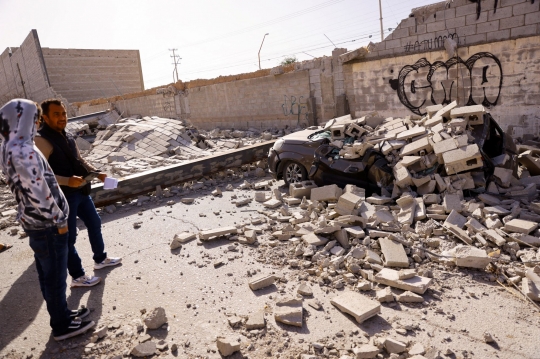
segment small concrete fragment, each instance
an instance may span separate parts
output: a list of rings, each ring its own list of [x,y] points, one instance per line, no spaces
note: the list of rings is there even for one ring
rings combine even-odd
[[[144,319],[144,323],[148,329],[157,329],[159,328],[168,321],[164,308],[160,307],[156,307],[156,308],[146,314]]]
[[[467,267],[471,268],[484,269],[491,261],[491,259],[484,250],[471,246],[461,246],[461,245],[454,248],[453,251],[455,253],[456,261],[456,265],[460,267]]]
[[[235,352],[240,350],[240,343],[234,339],[232,338],[218,337],[216,340],[216,344],[219,351],[222,356],[227,356],[231,355]]]
[[[359,324],[370,318],[380,313],[381,309],[380,303],[372,300],[359,293],[353,292],[345,292],[331,300],[331,304],[337,307],[341,311],[352,315]]]
[[[276,307],[274,309],[274,317],[276,321],[289,325],[297,326],[298,327],[302,327],[303,323],[303,314],[302,299],[289,297],[281,300],[276,303]]]
[[[392,267],[400,267],[407,268],[409,267],[409,263],[407,255],[402,244],[394,241],[388,238],[380,238],[379,243],[382,252],[384,256],[384,265]]]
[[[420,303],[424,301],[423,297],[410,291],[406,291],[403,293],[395,296],[397,301],[403,303]]]
[[[504,227],[506,231],[511,232],[526,234],[530,234],[533,231],[538,227],[538,224],[533,222],[520,219],[513,219],[508,222],[506,222]]]
[[[274,284],[276,278],[272,275],[261,275],[252,279],[249,283],[249,287],[253,290],[258,290],[269,286],[273,284]]]
[[[380,351],[377,347],[369,344],[364,344],[359,347],[351,349],[355,355],[355,359],[369,359],[376,358]]]
[[[334,184],[335,185],[330,185],[321,187],[311,188],[311,201],[319,201],[336,202],[342,194],[342,190],[338,186]]]
[[[264,316],[264,311],[259,311],[254,313],[249,316],[247,322],[245,323],[245,327],[247,330],[264,329],[266,326],[266,324]]]
[[[325,245],[328,241],[328,239],[324,237],[319,236],[314,233],[308,233],[310,234],[303,235],[302,238],[306,245],[311,245],[318,246]]]
[[[420,276],[417,276],[407,279],[400,280],[398,271],[387,268],[383,268],[381,271],[374,276],[374,280],[377,282],[397,288],[410,291],[419,294],[424,294],[431,284],[433,279]]]
[[[384,342],[384,346],[388,353],[396,353],[398,354],[403,352],[406,350],[407,346],[406,344],[397,340],[391,338],[387,338]]]
[[[174,250],[175,249],[179,248],[183,244],[188,242],[196,238],[196,234],[191,233],[187,232],[181,232],[183,233],[176,234],[173,239],[173,240],[170,245],[170,248]]]
[[[136,346],[131,350],[130,354],[136,357],[148,357],[152,356],[156,354],[156,343],[155,343],[151,341],[147,341],[145,342],[140,344]]]
[[[394,296],[392,292],[390,287],[384,287],[386,288],[380,290],[376,292],[376,299],[381,303],[389,302],[393,302],[394,300]]]
[[[225,227],[208,230],[199,232],[199,238],[202,240],[208,240],[215,237],[218,237],[231,234],[236,234],[237,232],[237,228],[233,226],[227,226],[229,227]]]
[[[297,293],[302,295],[303,296],[311,296],[313,295],[313,291],[311,287],[307,284],[306,283],[302,283],[297,290]]]

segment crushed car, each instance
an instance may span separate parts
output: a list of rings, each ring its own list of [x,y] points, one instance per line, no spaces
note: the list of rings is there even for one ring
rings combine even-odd
[[[349,115],[328,121],[324,127],[314,127],[285,136],[277,141],[269,154],[269,169],[275,178],[284,180],[286,185],[310,179],[320,186],[334,184],[343,187],[347,184],[354,184],[365,189],[370,193],[381,193],[389,195],[413,187],[421,194],[434,193],[455,184],[455,190],[469,190],[481,193],[490,191],[486,184],[491,177],[499,175],[502,168],[515,175],[517,168],[517,150],[511,136],[504,132],[482,105],[458,107],[455,101],[445,106],[437,105],[428,107],[426,116],[409,115],[403,118],[388,118],[377,122],[367,121],[365,117],[354,119]]]

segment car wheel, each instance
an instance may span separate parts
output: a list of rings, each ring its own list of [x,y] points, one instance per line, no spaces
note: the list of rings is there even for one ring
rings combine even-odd
[[[295,162],[288,162],[284,167],[282,172],[284,181],[285,181],[286,185],[307,180],[307,173],[306,169],[302,165]]]

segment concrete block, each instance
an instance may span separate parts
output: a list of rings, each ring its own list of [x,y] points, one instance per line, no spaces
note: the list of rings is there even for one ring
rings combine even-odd
[[[332,140],[340,140],[345,138],[345,132],[347,125],[343,124],[338,124],[330,127],[330,131]]]
[[[446,212],[446,213],[450,213],[453,209],[457,212],[461,212],[462,210],[462,206],[461,201],[459,195],[455,194],[445,194],[444,198],[443,199],[443,205]]]
[[[392,198],[382,196],[376,195],[378,194],[374,194],[370,197],[366,198],[366,201],[369,203],[377,205],[383,205],[390,202],[393,202]]]
[[[310,200],[311,193],[311,189],[316,188],[317,188],[317,186],[314,182],[310,181],[301,181],[303,182],[295,183],[291,183],[289,186],[289,195],[292,197],[301,199],[305,197]]]
[[[346,135],[353,137],[359,137],[363,135],[366,131],[364,128],[358,125],[353,123],[354,124],[349,124],[345,132]]]
[[[365,237],[365,233],[362,227],[356,226],[354,227],[350,227],[343,229],[353,238],[358,238],[360,239]]]
[[[382,252],[384,256],[384,266],[398,267],[409,268],[409,263],[407,255],[402,244],[394,241],[388,238],[380,238],[379,243]]]
[[[429,180],[429,181],[418,187],[417,188],[417,192],[418,194],[424,196],[422,195],[432,194],[435,190],[437,183],[435,180]]]
[[[405,140],[422,135],[428,132],[425,128],[426,127],[419,126],[413,128],[406,131],[404,131],[396,135],[396,140]]]
[[[346,292],[330,300],[331,304],[338,308],[341,311],[351,315],[355,318],[358,323],[361,323],[370,318],[380,313],[381,309],[380,303],[372,300],[359,293],[353,292]]]
[[[411,175],[410,174],[406,167],[396,165],[393,169],[394,177],[394,183],[398,186],[402,188],[404,188],[413,184]]]
[[[429,138],[422,138],[404,146],[401,150],[400,154],[403,156],[415,154],[422,152],[428,152],[432,151],[432,146],[428,139]]]
[[[540,267],[536,265],[536,267],[529,269],[525,272],[525,277],[522,283],[522,288],[524,293],[531,299],[536,301],[540,301]]]
[[[269,200],[263,203],[262,203],[264,207],[271,208],[276,208],[282,205],[282,203],[281,201],[274,198],[273,198]]]
[[[497,206],[501,204],[501,202],[497,197],[485,193],[478,195],[478,197],[477,198],[481,200],[484,203],[489,206]]]
[[[346,192],[339,197],[337,204],[334,210],[341,215],[351,215],[359,202],[362,201],[362,198],[351,192]]]
[[[503,246],[506,242],[506,240],[494,229],[489,229],[483,233],[487,239],[494,243],[498,246]]]
[[[272,275],[260,275],[254,278],[248,283],[250,288],[254,291],[257,290],[267,287],[273,284],[274,284],[276,277]]]
[[[458,148],[458,146],[455,139],[453,138],[449,138],[451,139],[444,140],[440,142],[436,143],[433,144],[433,150],[436,155],[440,155],[438,156],[441,160],[442,158],[442,154],[449,151],[454,150]]]
[[[442,104],[438,104],[436,105],[428,106],[425,108],[429,118],[433,117],[433,115],[443,108],[443,106]]]
[[[505,223],[505,230],[509,232],[512,232],[525,234],[529,234],[533,231],[538,227],[538,224],[533,222],[520,219],[513,219],[510,221]]]
[[[237,228],[233,226],[229,226],[227,227],[217,228],[215,229],[203,231],[199,232],[199,238],[202,240],[209,240],[209,239],[221,236],[232,234],[236,234],[237,232]]]
[[[456,266],[463,267],[483,269],[491,262],[491,258],[487,254],[485,250],[481,249],[471,246],[456,246],[453,251],[456,258]]]
[[[479,151],[478,145],[474,144],[466,146],[457,149],[442,153],[446,171],[448,175],[455,174],[461,172],[470,170],[476,168],[482,167],[483,163],[481,155]]]
[[[377,282],[397,288],[410,291],[419,294],[424,294],[431,284],[432,283],[432,279],[420,276],[417,276],[407,279],[400,280],[398,271],[387,268],[383,268],[381,271],[374,276],[374,280]]]
[[[450,233],[451,233],[466,244],[471,246],[473,242],[472,239],[468,236],[467,232],[455,225],[449,223],[444,226],[446,227]]]
[[[483,116],[486,111],[483,105],[475,105],[471,106],[466,106],[453,109],[450,113],[450,116],[452,119],[457,118],[464,118],[469,125],[478,125],[483,124]]]
[[[439,194],[431,193],[430,194],[426,194],[422,197],[425,204],[425,205],[438,204],[440,203],[441,199]]]
[[[403,156],[402,160],[399,162],[402,166],[407,167],[412,165],[420,161],[423,158],[420,156]]]
[[[306,245],[311,245],[318,246],[325,245],[328,241],[328,239],[324,237],[319,236],[314,233],[308,233],[310,234],[303,235],[302,238]]]
[[[175,235],[172,242],[171,241],[170,247],[171,249],[175,249],[180,248],[183,243],[186,243],[196,238],[196,234],[188,232],[184,232]]]
[[[327,185],[327,186],[312,188],[311,191],[311,200],[323,201],[336,202],[342,194],[342,190],[336,185]]]

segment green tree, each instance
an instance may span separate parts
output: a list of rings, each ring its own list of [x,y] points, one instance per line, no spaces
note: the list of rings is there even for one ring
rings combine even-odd
[[[280,65],[287,65],[292,64],[298,61],[296,57],[294,56],[287,56],[289,57],[285,57],[281,62]]]

